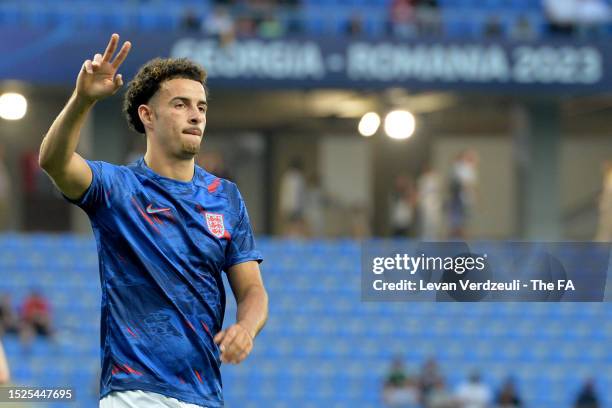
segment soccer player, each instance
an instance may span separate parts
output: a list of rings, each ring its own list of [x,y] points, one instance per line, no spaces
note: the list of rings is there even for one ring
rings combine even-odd
[[[254,338],[267,320],[267,297],[259,270],[262,258],[255,246],[249,219],[243,200],[235,184],[212,175],[194,163],[205,129],[207,108],[206,73],[201,67],[185,59],[154,59],[143,66],[129,85],[124,98],[124,111],[131,128],[146,135],[147,149],[144,157],[126,166],[86,160],[75,152],[83,122],[96,102],[117,92],[124,83],[118,69],[129,53],[131,43],[125,42],[113,59],[120,37],[113,34],[104,53],[84,62],[78,75],[76,89],[42,141],[39,159],[40,164],[66,198],[88,213],[97,243],[102,293],[101,340],[102,367],[100,407],[222,407],[223,401],[220,368],[221,362],[238,364],[252,351]],[[222,271],[226,272],[238,306],[235,324],[222,331],[225,306],[225,293],[222,278]]]

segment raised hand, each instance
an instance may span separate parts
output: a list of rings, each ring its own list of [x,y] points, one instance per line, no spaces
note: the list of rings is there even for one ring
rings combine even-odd
[[[116,72],[127,56],[131,47],[131,42],[125,41],[115,58],[111,62],[111,59],[117,48],[119,40],[119,34],[113,34],[103,55],[99,54],[95,54],[93,60],[86,60],[83,65],[77,79],[76,89],[77,95],[93,102],[114,94],[123,84],[122,76]]]

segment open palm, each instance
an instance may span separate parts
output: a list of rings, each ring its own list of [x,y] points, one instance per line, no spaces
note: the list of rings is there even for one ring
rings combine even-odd
[[[86,60],[83,65],[77,79],[77,92],[84,97],[91,100],[98,100],[114,94],[123,84],[122,78],[121,74],[116,74],[119,67],[128,55],[131,46],[130,42],[125,42],[112,62],[111,59],[116,50],[119,39],[119,34],[113,34],[103,55],[99,54],[95,54],[93,60]]]

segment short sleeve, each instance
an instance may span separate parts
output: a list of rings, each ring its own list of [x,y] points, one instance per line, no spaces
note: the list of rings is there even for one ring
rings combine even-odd
[[[238,192],[239,215],[237,223],[233,229],[231,238],[227,248],[226,255],[225,270],[227,271],[231,266],[248,261],[256,261],[260,264],[263,260],[261,253],[256,249],[254,237],[247,210],[243,200]]]
[[[109,195],[112,189],[113,183],[117,176],[117,166],[101,161],[95,161],[85,160],[90,167],[92,172],[92,181],[90,185],[81,197],[75,200],[69,198],[62,194],[65,199],[81,208],[88,214],[95,212],[101,206],[108,206]]]

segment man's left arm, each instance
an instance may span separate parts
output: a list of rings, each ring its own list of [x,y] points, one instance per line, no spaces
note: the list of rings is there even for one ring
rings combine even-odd
[[[220,331],[214,338],[215,343],[219,345],[222,362],[236,364],[242,362],[250,353],[253,347],[253,342],[255,337],[263,327],[268,317],[268,297],[263,284],[258,262],[254,261],[248,261],[231,266],[226,273],[237,303],[237,310],[236,323],[225,330]]]

